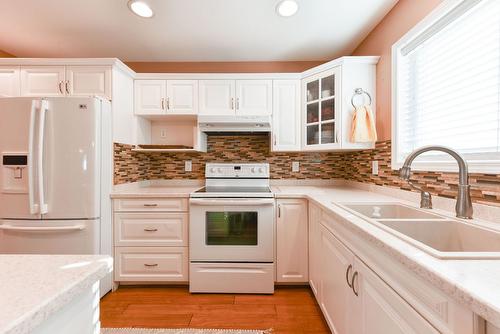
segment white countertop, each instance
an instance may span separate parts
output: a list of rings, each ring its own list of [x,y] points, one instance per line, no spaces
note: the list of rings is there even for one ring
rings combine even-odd
[[[195,181],[188,182],[173,182],[173,183],[146,181],[123,184],[114,186],[113,190],[111,194],[111,198],[121,198],[142,197],[146,197],[150,198],[155,197],[189,197],[189,194],[203,187],[203,181]]]
[[[500,326],[500,260],[440,260],[383,230],[352,214],[334,203],[361,202],[399,202],[415,206],[418,194],[393,188],[364,185],[361,187],[334,182],[336,185],[323,186],[313,185],[275,185],[271,187],[277,198],[303,198],[313,201],[324,209],[348,218],[349,229],[356,234],[389,254],[421,278],[437,288],[454,300],[470,309],[496,326]],[[189,193],[199,188],[199,186],[182,186],[177,184],[170,186],[133,186],[120,192],[115,192],[114,197],[160,196],[181,197],[188,197]],[[474,208],[477,215],[481,214],[488,218],[489,224],[497,224],[500,209],[475,205]],[[454,200],[444,199],[435,197],[435,204],[440,203],[449,210],[454,204]],[[452,212],[439,210],[434,211],[453,217]]]
[[[16,334],[29,333],[37,326],[47,319],[112,270],[112,260],[109,256],[93,255],[0,255],[0,333]]]

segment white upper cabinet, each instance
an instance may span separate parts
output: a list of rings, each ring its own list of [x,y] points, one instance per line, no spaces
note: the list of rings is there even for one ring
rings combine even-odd
[[[20,66],[9,67],[11,66],[0,66],[0,97],[15,97],[20,95]]]
[[[236,113],[239,115],[272,115],[272,80],[236,80]]]
[[[235,80],[199,80],[199,87],[200,90],[199,95],[199,111],[200,115],[235,115]]]
[[[277,202],[278,207],[277,214],[277,235],[276,246],[277,249],[276,282],[308,282],[308,228],[307,201],[299,199],[279,199]]]
[[[111,66],[21,66],[21,96],[28,96],[41,97],[48,96],[100,96],[111,100]]]
[[[21,96],[28,96],[40,97],[49,96],[65,96],[65,66],[37,66],[21,67],[21,68]]]
[[[140,115],[159,115],[164,114],[166,107],[166,80],[137,80],[134,82],[135,98],[135,114]]]
[[[340,141],[339,141],[341,129],[340,106],[340,67],[337,67],[305,79],[303,83],[304,119],[304,148],[313,150],[330,149],[336,149],[340,148]]]
[[[301,147],[301,119],[300,114],[300,80],[273,80],[273,110],[272,147],[272,151],[300,151]]]
[[[198,80],[168,80],[167,85],[166,106],[168,114],[179,114],[194,115],[198,114]]]
[[[111,67],[107,66],[67,66],[66,69],[65,94],[73,96],[90,96],[94,95],[104,97],[111,100]]]
[[[167,114],[174,115],[196,115],[198,112],[198,80],[135,80],[135,115],[163,115]]]

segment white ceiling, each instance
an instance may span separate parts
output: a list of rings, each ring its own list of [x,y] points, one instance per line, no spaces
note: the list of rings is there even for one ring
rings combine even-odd
[[[148,0],[156,15],[151,19],[139,18],[128,9],[126,0],[0,0],[0,48],[19,57],[116,57],[126,61],[270,61],[325,60],[349,54],[394,5],[398,0],[298,0],[300,9],[294,17],[286,18],[276,15],[275,8],[279,0]]]

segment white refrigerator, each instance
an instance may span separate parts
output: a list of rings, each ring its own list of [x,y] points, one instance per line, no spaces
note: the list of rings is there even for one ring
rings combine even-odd
[[[0,253],[63,254],[102,254],[111,255],[111,201],[109,196],[112,185],[112,155],[111,106],[109,101],[94,97],[59,97],[39,98],[20,97],[16,98],[0,98],[0,153],[1,157],[0,196]],[[101,294],[106,293],[111,287],[111,275],[101,283]]]

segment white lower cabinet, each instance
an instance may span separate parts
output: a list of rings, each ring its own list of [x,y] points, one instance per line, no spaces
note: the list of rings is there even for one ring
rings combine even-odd
[[[189,219],[187,202],[187,198],[157,198],[138,197],[115,199],[113,204],[114,208],[113,222],[114,238],[114,250],[115,262],[114,279],[116,283],[125,282],[135,282],[139,283],[154,282],[187,282],[189,273],[188,230]]]
[[[370,333],[401,334],[439,333],[430,323],[419,314],[390,287],[365,265],[326,228],[321,225],[321,254],[323,259],[321,267],[320,278],[321,285],[320,304],[332,332],[339,334],[366,334]]]
[[[115,250],[115,281],[132,281],[136,282],[151,281],[188,281],[188,252],[186,247],[117,247]]]
[[[300,199],[279,199],[277,202],[277,238],[276,242],[277,246],[276,257],[277,255],[276,278],[276,282],[308,282],[308,230],[307,201]]]
[[[320,242],[321,238],[320,229],[320,220],[321,209],[316,205],[309,203],[309,207],[308,211],[309,217],[308,225],[309,229],[309,240],[308,244],[309,256],[309,284],[314,294],[318,299],[320,292],[320,279],[319,275],[321,268],[321,246]]]

